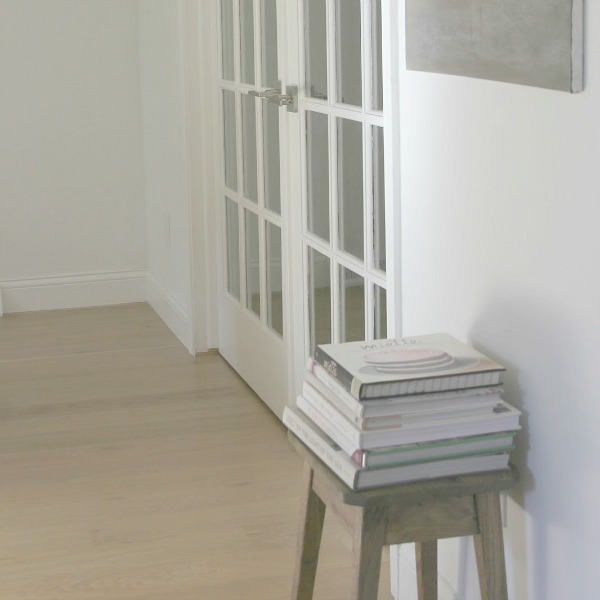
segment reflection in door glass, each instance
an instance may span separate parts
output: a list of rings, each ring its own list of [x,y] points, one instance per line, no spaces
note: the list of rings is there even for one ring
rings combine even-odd
[[[246,278],[246,304],[247,308],[260,317],[260,272],[259,249],[259,239],[258,216],[254,213],[246,209],[245,212],[245,256]]]
[[[240,277],[239,244],[239,231],[238,208],[237,204],[229,198],[225,197],[226,253],[227,290],[231,294],[238,300],[240,300]]]
[[[329,258],[309,246],[308,251],[308,299],[308,320],[310,351],[311,355],[318,344],[330,343],[332,339],[331,318],[331,286],[330,263]]]
[[[307,230],[328,242],[330,238],[329,175],[329,150],[328,119],[327,115],[310,111],[306,111],[306,142],[307,164]]]
[[[272,223],[267,221],[266,242],[267,270],[267,322],[270,328],[283,337],[283,311],[282,288],[282,259],[281,236],[281,229]]]
[[[382,127],[372,126],[372,135],[373,171],[373,235],[374,233],[373,253],[374,267],[386,271],[386,245],[385,222],[385,191],[384,168],[384,132]]]
[[[233,191],[237,191],[237,157],[236,148],[237,144],[236,121],[235,92],[228,90],[223,90],[223,131],[224,153],[224,175],[225,185]]]
[[[263,118],[263,135],[264,147],[263,149],[265,206],[270,210],[281,215],[281,197],[280,164],[279,123],[279,106],[270,102],[262,102]]]
[[[275,89],[280,89],[280,84],[278,70],[278,48],[277,25],[277,0],[261,0],[261,19],[262,47],[261,51],[262,57],[262,83],[263,87]]]
[[[371,53],[372,59],[372,85],[371,83],[372,95],[371,103],[374,110],[383,110],[383,85],[382,62],[382,29],[381,6],[381,0],[372,0],[371,7],[371,21],[372,43]]]
[[[233,0],[221,0],[221,29],[222,47],[221,74],[223,79],[231,81],[235,80],[234,61],[234,31]]]
[[[363,204],[363,162],[362,123],[341,118],[337,118],[338,164],[338,199],[339,241],[340,249],[347,252],[362,260],[364,256],[364,227]]]
[[[375,284],[373,285],[374,297],[374,339],[387,339],[387,304],[386,289]]]
[[[340,342],[355,341],[365,340],[365,285],[363,277],[340,265],[339,270],[340,294],[339,293],[340,302]]]
[[[304,23],[305,27],[304,36],[305,60],[305,92],[307,97],[322,99],[328,99],[327,84],[327,9],[326,0],[305,0]]]
[[[361,41],[361,0],[336,0],[336,54],[337,76],[337,102],[358,106],[362,106],[362,64]]]
[[[242,94],[242,128],[243,172],[243,186],[244,196],[248,199],[254,202],[258,202],[257,175],[256,128],[255,98],[246,94]]]
[[[254,15],[253,0],[240,0],[240,52],[241,82],[253,85],[255,81],[254,54]]]

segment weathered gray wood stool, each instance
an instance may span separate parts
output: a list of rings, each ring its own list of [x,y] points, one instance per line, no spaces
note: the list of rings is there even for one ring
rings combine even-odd
[[[291,600],[312,600],[322,532],[326,508],[330,508],[353,534],[354,544],[351,600],[376,600],[383,546],[408,542],[416,542],[418,600],[437,600],[437,539],[470,535],[474,538],[482,600],[507,600],[507,592],[499,492],[513,486],[518,481],[518,473],[514,467],[501,471],[421,481],[357,492],[350,489],[301,442],[290,432],[290,441],[305,458],[305,497],[300,521],[298,553]]]

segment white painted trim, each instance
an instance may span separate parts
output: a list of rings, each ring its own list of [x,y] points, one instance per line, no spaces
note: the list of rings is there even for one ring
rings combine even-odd
[[[194,347],[193,330],[190,316],[184,307],[163,288],[152,275],[148,274],[146,278],[146,288],[145,299],[163,321],[186,348],[190,353],[194,354]]]
[[[384,104],[385,124],[384,128],[385,168],[386,254],[388,317],[388,337],[402,336],[402,289],[401,252],[402,248],[400,236],[401,228],[401,180],[402,176],[400,119],[402,111],[400,73],[405,62],[404,41],[404,0],[382,0],[382,63],[384,83]]]
[[[202,352],[218,346],[216,283],[216,251],[214,239],[214,159],[212,145],[213,131],[212,98],[212,68],[211,63],[214,32],[208,15],[209,11],[201,0],[179,0],[178,5],[180,55],[182,112],[185,120],[184,165],[186,194],[188,205],[190,244],[191,312],[189,316],[192,345],[186,347],[193,353]]]
[[[120,272],[85,274],[26,279],[9,280],[0,282],[3,298],[3,309],[5,313],[23,312],[119,304],[146,301],[146,271],[124,271]]]

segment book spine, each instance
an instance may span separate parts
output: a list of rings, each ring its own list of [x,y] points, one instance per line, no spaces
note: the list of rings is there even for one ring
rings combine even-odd
[[[357,418],[363,416],[364,406],[355,398],[333,377],[320,365],[311,360],[309,371],[318,382],[340,401],[341,404],[347,409],[347,413]]]
[[[336,423],[329,420],[317,409],[301,395],[297,397],[297,407],[329,437],[344,450],[348,456],[352,456],[354,452],[360,449],[360,444],[358,438],[358,430],[341,430]],[[352,427],[350,423],[347,424]]]
[[[339,382],[341,386],[355,398],[358,400],[361,396],[361,387],[360,382],[357,382],[350,372],[327,354],[320,346],[316,346],[313,357],[316,362],[320,365],[333,377]]]
[[[356,421],[357,426],[364,430],[388,429],[392,427],[398,427],[403,425],[416,424],[422,424],[425,426],[440,421],[445,421],[464,417],[493,414],[494,404],[485,405],[460,408],[451,408],[441,409],[434,411],[425,411],[409,413],[400,413],[396,415],[390,415],[367,417],[360,419]]]
[[[343,456],[340,451],[331,446],[325,439],[304,423],[300,417],[287,407],[284,411],[283,421],[290,431],[294,434],[328,466],[349,487],[354,488],[357,478],[358,466],[353,466],[349,459]]]
[[[429,378],[407,380],[400,382],[373,383],[367,386],[363,385],[361,389],[361,395],[365,398],[385,397],[397,395],[403,396],[462,389],[488,386],[498,384],[500,380],[500,372],[496,371],[465,374],[451,376],[437,376]]]

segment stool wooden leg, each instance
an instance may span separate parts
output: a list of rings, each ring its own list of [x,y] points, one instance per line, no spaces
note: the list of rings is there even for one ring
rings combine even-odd
[[[437,561],[437,539],[432,541],[418,542],[415,545],[416,557],[417,579],[418,600],[437,600],[438,596]]]
[[[356,508],[354,532],[353,565],[353,576],[352,587],[350,596],[351,600],[377,600],[380,570],[385,531],[385,512],[377,508]]]
[[[475,502],[480,533],[474,536],[475,547],[482,600],[508,600],[501,515],[499,496],[498,492],[476,494]]]
[[[296,569],[293,581],[292,600],[312,600],[317,567],[326,506],[313,489],[313,471],[308,464],[305,464],[305,496],[300,516]]]

